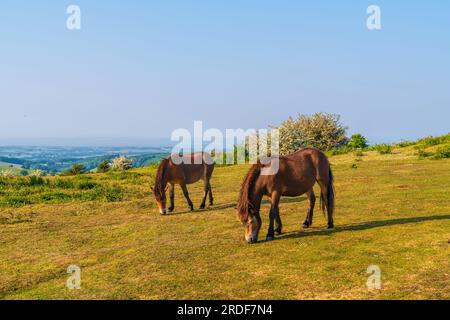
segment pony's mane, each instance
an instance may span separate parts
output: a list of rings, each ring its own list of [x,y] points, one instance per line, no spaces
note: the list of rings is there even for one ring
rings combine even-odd
[[[253,216],[253,212],[252,209],[254,206],[250,199],[250,195],[253,190],[254,184],[256,180],[259,176],[261,171],[262,166],[259,162],[253,165],[247,174],[242,184],[241,190],[239,196],[237,205],[238,217],[242,223],[246,223],[248,220],[248,218]]]
[[[160,196],[162,197],[164,189],[163,182],[165,174],[166,169],[169,162],[168,159],[163,159],[160,164],[158,168],[155,180],[155,184],[154,188],[155,194]]]

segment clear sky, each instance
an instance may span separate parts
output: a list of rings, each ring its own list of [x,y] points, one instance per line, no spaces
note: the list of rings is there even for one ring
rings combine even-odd
[[[167,138],[175,128],[192,128],[194,120],[203,120],[205,128],[261,128],[278,124],[289,116],[320,111],[341,114],[351,133],[361,132],[373,141],[392,141],[450,132],[450,1],[367,1],[235,0],[71,1],[1,0],[0,5],[0,138],[83,137]],[[382,31],[369,31],[366,27],[366,9],[371,3],[381,6]],[[82,30],[70,31],[66,28],[66,7],[71,4],[80,5]]]

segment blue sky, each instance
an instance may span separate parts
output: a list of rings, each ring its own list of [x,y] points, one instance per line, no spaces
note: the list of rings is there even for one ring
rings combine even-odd
[[[0,139],[59,138],[80,137],[167,138],[175,128],[192,128],[194,120],[203,120],[205,128],[264,128],[301,113],[327,112],[340,114],[350,133],[361,132],[373,141],[392,141],[450,132],[450,3],[446,1],[307,1],[291,0],[269,1],[260,0],[122,1],[42,1],[2,0],[0,4],[0,38],[2,42],[0,53]],[[82,12],[82,30],[69,32],[66,27],[66,7],[71,4],[79,5]],[[366,8],[372,4],[380,5],[382,12],[382,31],[369,31],[366,27]]]

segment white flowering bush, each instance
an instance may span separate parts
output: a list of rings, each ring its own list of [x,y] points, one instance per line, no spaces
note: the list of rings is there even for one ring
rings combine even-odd
[[[3,169],[5,170],[0,170],[0,177],[8,178],[11,177],[15,176],[14,171],[10,169]]]
[[[121,156],[112,160],[111,168],[112,170],[116,170],[123,171],[131,169],[133,167],[133,163],[131,159],[129,159],[124,156]]]
[[[306,147],[315,147],[321,150],[328,150],[339,147],[346,144],[348,141],[346,134],[347,127],[340,122],[340,115],[321,113],[316,113],[311,116],[303,115],[299,115],[297,119],[290,118],[284,122],[278,127],[279,131],[280,153],[282,155],[286,155]]]
[[[30,171],[28,175],[32,177],[34,176],[35,177],[39,177],[44,176],[44,172],[41,170],[32,170],[34,171]]]

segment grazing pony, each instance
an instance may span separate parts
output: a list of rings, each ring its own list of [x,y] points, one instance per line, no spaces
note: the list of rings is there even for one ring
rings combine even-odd
[[[306,219],[303,224],[304,229],[310,227],[313,221],[313,212],[316,199],[313,188],[316,182],[320,185],[322,210],[327,210],[328,220],[328,229],[334,228],[333,217],[335,198],[333,183],[333,176],[327,156],[319,150],[314,148],[305,148],[287,156],[279,157],[278,170],[274,170],[274,158],[269,158],[271,162],[264,166],[260,161],[251,167],[243,182],[237,206],[238,216],[245,227],[245,238],[248,243],[257,242],[261,226],[260,207],[263,196],[269,197],[271,201],[270,221],[266,240],[273,240],[275,233],[282,234],[282,224],[279,213],[280,196],[296,197],[306,193],[309,199],[309,206]],[[274,231],[274,221],[276,221],[277,227]],[[272,175],[266,172],[273,170]]]
[[[174,188],[175,184],[179,184],[187,201],[191,212],[194,208],[193,204],[190,199],[186,185],[194,183],[202,179],[204,182],[204,196],[199,209],[204,209],[207,195],[209,194],[209,204],[213,206],[213,198],[210,181],[214,168],[215,164],[210,155],[206,153],[199,152],[199,153],[188,154],[180,157],[177,154],[177,160],[173,162],[173,156],[162,160],[158,168],[155,181],[155,185],[152,189],[160,212],[163,216],[167,213],[166,206],[166,188],[169,187],[170,205],[167,211],[172,212],[174,209]]]

